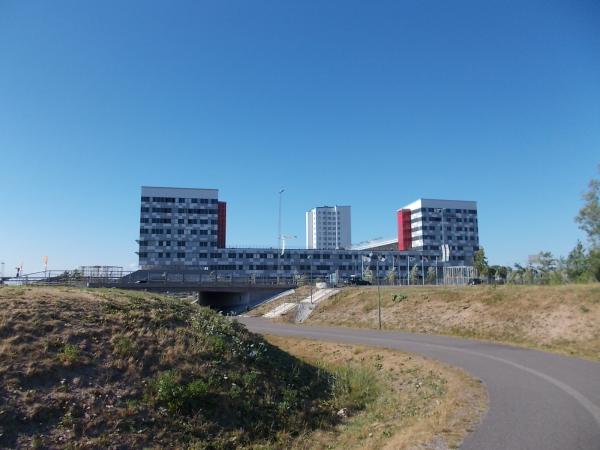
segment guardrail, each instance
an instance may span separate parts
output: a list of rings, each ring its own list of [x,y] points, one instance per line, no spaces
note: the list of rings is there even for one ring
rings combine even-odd
[[[99,286],[110,286],[127,287],[143,285],[148,285],[153,287],[164,285],[200,286],[204,285],[215,286],[292,286],[298,286],[298,280],[287,277],[267,277],[249,276],[243,277],[214,273],[202,273],[190,271],[178,271],[140,270],[133,272],[123,272],[118,275],[85,276],[77,271],[58,271],[38,272],[9,278],[5,277],[0,281],[6,285],[38,285]]]

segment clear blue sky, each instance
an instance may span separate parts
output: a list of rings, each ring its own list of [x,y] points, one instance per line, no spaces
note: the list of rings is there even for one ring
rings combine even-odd
[[[284,186],[283,231],[299,237],[292,245],[304,245],[304,212],[318,204],[352,204],[353,241],[395,234],[395,210],[419,197],[477,200],[479,208],[480,240],[492,263],[513,263],[543,249],[565,255],[582,236],[573,219],[582,203],[581,196],[600,161],[600,2],[595,0],[533,1],[296,1],[85,2],[0,0],[0,261],[6,262],[7,272],[23,260],[25,272],[40,270],[43,255],[48,255],[50,268],[70,268],[84,264],[136,265],[140,185],[218,188],[228,207],[228,244],[277,245],[277,191]]]

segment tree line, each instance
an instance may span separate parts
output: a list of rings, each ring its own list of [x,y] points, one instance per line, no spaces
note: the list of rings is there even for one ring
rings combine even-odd
[[[588,189],[583,195],[584,204],[575,218],[576,223],[585,233],[587,237],[587,245],[579,241],[566,257],[555,257],[550,251],[541,251],[531,259],[525,267],[517,262],[512,266],[489,265],[483,247],[476,253],[474,259],[474,265],[481,276],[491,282],[496,281],[519,284],[557,284],[600,281],[600,179],[592,179],[588,185]]]

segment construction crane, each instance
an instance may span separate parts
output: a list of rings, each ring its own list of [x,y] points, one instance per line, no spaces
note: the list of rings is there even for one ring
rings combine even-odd
[[[281,252],[282,257],[285,251],[285,246],[286,240],[296,239],[297,237],[298,236],[294,236],[282,235],[281,238],[282,245]]]

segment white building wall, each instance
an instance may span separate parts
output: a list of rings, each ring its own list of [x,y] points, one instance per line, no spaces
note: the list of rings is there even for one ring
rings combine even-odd
[[[351,244],[351,206],[326,206],[314,208],[306,213],[306,247],[310,249],[335,249],[350,248]]]

